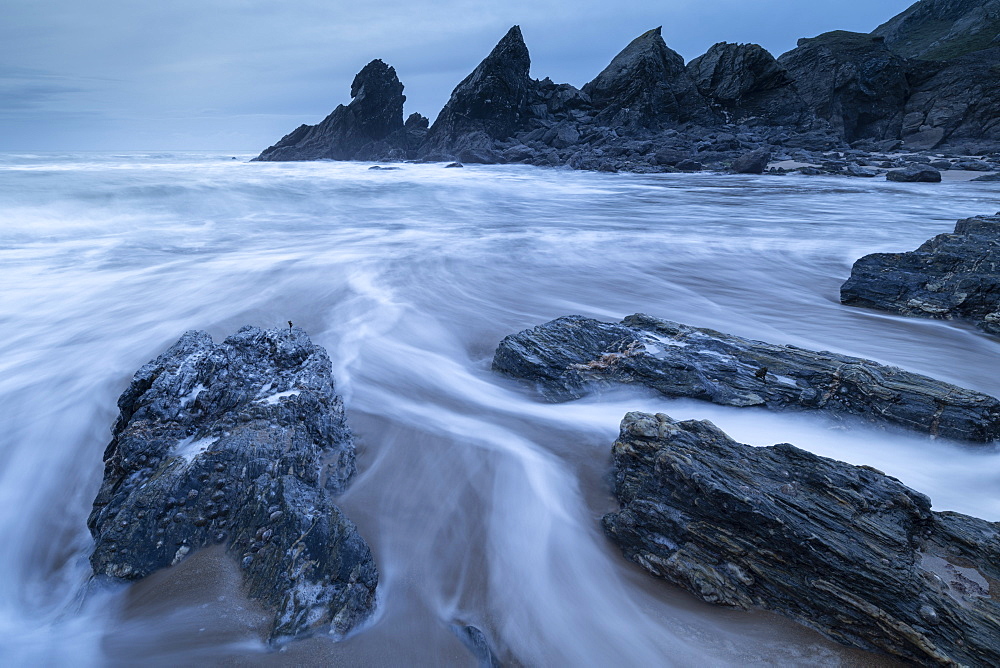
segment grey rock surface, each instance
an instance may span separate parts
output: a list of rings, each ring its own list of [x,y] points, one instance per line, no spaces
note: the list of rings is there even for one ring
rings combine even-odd
[[[889,47],[905,57],[935,60],[946,60],[995,46],[1000,29],[1000,0],[921,0],[874,30],[872,34],[883,37]]]
[[[614,324],[577,316],[567,316],[504,338],[494,354],[493,370],[530,382],[548,401],[565,401],[580,398],[597,390],[617,384],[634,384],[648,387],[670,398],[685,397],[736,407],[758,406],[774,410],[820,410],[835,417],[852,416],[877,424],[891,425],[946,438],[984,443],[1000,439],[1000,399],[867,360],[829,352],[815,352],[792,346],[765,343],[637,314]]]
[[[1000,666],[1000,525],[953,512],[932,512],[930,499],[871,467],[851,465],[815,455],[787,444],[758,448],[737,443],[707,420],[678,422],[663,414],[629,413],[622,422],[620,436],[613,446],[615,494],[622,508],[603,517],[606,532],[628,558],[654,575],[684,588],[707,602],[743,609],[760,608],[776,611],[847,645],[890,655],[922,665]]]
[[[891,52],[886,46],[883,39],[865,34],[835,31],[812,38],[799,40],[797,48],[781,56],[777,61],[794,80],[797,91],[816,115],[830,122],[834,129],[849,142],[861,139],[885,140],[899,138],[902,126],[904,105],[909,94],[908,67],[905,59]]]
[[[275,640],[325,629],[340,637],[372,613],[378,574],[367,543],[331,499],[343,489],[355,472],[354,447],[341,399],[335,394],[328,355],[299,328],[263,330],[246,326],[218,345],[205,332],[188,332],[167,351],[140,369],[117,403],[121,411],[105,454],[105,476],[87,523],[96,542],[91,561],[95,574],[133,581],[180,562],[189,552],[220,543],[241,566],[248,594],[276,612],[270,638]]]
[[[937,235],[912,252],[871,254],[860,259],[853,266],[851,275],[841,288],[841,302],[848,305],[878,309],[911,316],[945,319],[961,318],[970,320],[986,332],[1000,336],[1000,214],[965,219],[958,222],[953,233]]]
[[[404,100],[403,85],[399,82],[394,69],[380,60],[373,60],[360,71],[351,85],[351,104],[338,106],[326,119],[314,126],[303,125],[284,137],[276,144],[264,150],[255,160],[260,161],[315,160],[321,159],[344,160],[380,160],[402,159],[406,157],[407,140],[402,117]]]
[[[908,147],[929,150],[943,145],[952,147],[956,152],[978,152],[982,149],[993,150],[1000,137],[1000,48],[991,48],[941,62],[915,64],[912,68],[912,91],[905,104],[901,135]]]

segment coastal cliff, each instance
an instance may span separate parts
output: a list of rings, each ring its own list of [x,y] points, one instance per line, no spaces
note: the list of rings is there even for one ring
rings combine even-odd
[[[417,113],[403,123],[403,88],[393,68],[376,59],[364,67],[352,83],[350,104],[339,106],[319,124],[301,126],[261,153],[255,160],[412,160],[531,164],[611,171],[695,171],[708,167],[726,169],[745,154],[762,151],[792,157],[795,151],[861,150],[868,153],[846,174],[865,177],[865,159],[895,150],[927,151],[936,149],[958,155],[1000,151],[1000,87],[996,73],[1000,65],[1000,0],[922,0],[869,34],[835,31],[799,41],[797,47],[777,58],[758,45],[718,43],[689,63],[665,44],[660,27],[647,31],[628,44],[603,71],[581,88],[530,78],[530,55],[519,27],[514,25],[482,62],[456,88],[432,125]]]

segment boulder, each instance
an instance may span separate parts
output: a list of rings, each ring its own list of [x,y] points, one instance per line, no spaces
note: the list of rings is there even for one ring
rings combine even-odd
[[[331,499],[345,487],[355,471],[354,446],[341,399],[335,394],[329,356],[299,328],[263,330],[247,326],[219,345],[205,332],[188,332],[167,351],[140,369],[118,401],[120,412],[105,454],[104,478],[87,524],[96,542],[91,561],[95,574],[132,581],[177,564],[194,550],[220,543],[241,566],[247,593],[275,612],[271,633],[272,640],[326,630],[341,637],[373,613],[378,574],[367,543]]]
[[[579,316],[566,316],[507,337],[499,345],[493,359],[493,370],[530,382],[549,401],[569,401],[616,384],[639,384],[672,398],[693,398],[736,407],[758,406],[774,410],[818,410],[837,418],[848,415],[881,425],[906,428],[934,436],[984,443],[1000,438],[1000,402],[993,397],[871,361],[830,352],[815,352],[792,346],[770,344],[637,314],[627,317],[620,323],[607,323]]]
[[[902,182],[918,182],[937,183],[942,181],[941,172],[927,164],[911,164],[902,169],[887,171],[886,176],[887,181]]]
[[[871,308],[912,316],[946,319],[959,318],[972,320],[979,328],[991,334],[1000,335],[1000,214],[965,219],[958,222],[953,233],[937,235],[912,252],[871,254],[860,259],[854,264],[850,277],[841,287],[841,303]]]
[[[755,44],[730,44],[722,42],[711,47],[707,53],[691,61],[687,68],[700,93],[710,101],[714,107],[722,111],[728,122],[752,125],[790,125],[807,128],[813,119],[805,103],[796,91],[791,77],[769,52]]]
[[[742,155],[734,161],[731,166],[731,172],[741,174],[762,174],[766,170],[771,158],[771,152],[766,149],[759,149]]]
[[[680,123],[692,121],[710,125],[718,122],[688,74],[682,57],[667,47],[661,35],[661,28],[656,28],[641,35],[626,46],[598,76],[583,87],[583,92],[589,96],[599,113],[597,119],[599,123],[631,132],[662,129]]]
[[[613,448],[615,493],[621,509],[603,517],[604,529],[628,558],[654,575],[684,588],[707,602],[741,609],[762,608],[778,612],[846,645],[884,653],[921,665],[970,666],[1000,665],[1000,524],[951,512],[932,512],[930,499],[871,467],[851,465],[815,455],[785,443],[762,449],[736,443],[709,421],[676,421],[662,414],[629,413]]]
[[[528,108],[529,95],[536,82],[529,78],[530,57],[519,27],[514,25],[475,70],[457,85],[429,131],[424,144],[419,151],[421,158],[434,154],[448,154],[470,162],[477,161],[457,156],[456,146],[468,143],[467,136],[474,133],[484,139],[476,141],[479,151],[487,149],[494,151],[493,141],[513,137],[518,130],[522,129],[529,115]]]
[[[402,117],[404,101],[403,86],[398,80],[395,70],[380,60],[373,60],[356,75],[351,88],[352,102],[346,106],[340,105],[325,119],[315,126],[303,125],[284,137],[277,144],[265,149],[254,161],[288,161],[325,159],[342,160],[384,160],[406,158],[407,140]]]
[[[851,142],[860,139],[884,140],[899,139],[903,120],[904,107],[910,92],[907,61],[887,48],[882,38],[859,33],[835,31],[812,38],[799,40],[797,48],[779,57],[778,62],[790,75],[800,96],[817,116],[828,121],[844,140]]]

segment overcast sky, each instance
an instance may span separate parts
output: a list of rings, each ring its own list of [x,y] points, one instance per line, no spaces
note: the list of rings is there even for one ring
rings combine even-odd
[[[511,0],[501,2],[393,0],[294,0],[282,2],[275,0],[1,0],[0,5],[0,151],[197,149],[258,152],[302,123],[317,123],[338,104],[350,102],[349,87],[355,73],[376,57],[394,66],[405,87],[407,114],[417,110],[433,119],[456,84],[469,73],[512,25],[519,23],[532,56],[532,76],[581,86],[592,78],[634,37],[661,24],[666,43],[689,61],[718,41],[759,43],[776,55],[795,47],[796,39],[838,29],[868,32],[912,4],[912,0]]]

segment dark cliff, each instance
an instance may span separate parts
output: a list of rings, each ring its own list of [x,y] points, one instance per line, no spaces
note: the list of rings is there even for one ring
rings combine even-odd
[[[887,144],[909,150],[945,149],[961,153],[1000,151],[1000,0],[922,0],[869,34],[835,31],[799,41],[798,47],[776,59],[759,45],[719,43],[688,64],[665,44],[659,28],[645,32],[624,48],[601,73],[581,88],[530,77],[530,56],[519,27],[514,25],[476,69],[460,82],[431,126],[419,114],[402,124],[403,89],[392,68],[377,59],[361,70],[352,87],[353,100],[315,126],[303,125],[263,152],[258,160],[456,160],[484,163],[522,162],[589,169],[651,171],[729,167],[750,152],[773,153],[774,146],[815,151]]]

